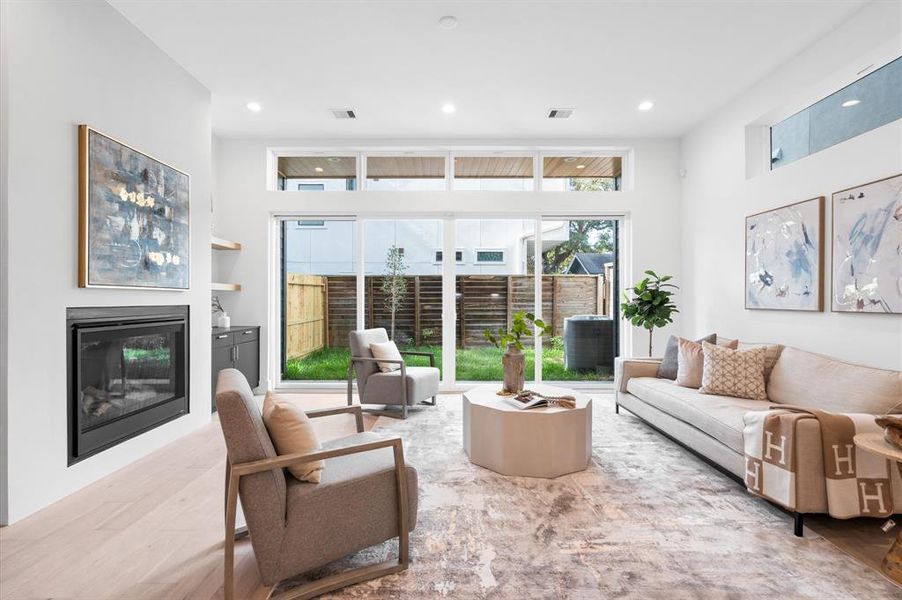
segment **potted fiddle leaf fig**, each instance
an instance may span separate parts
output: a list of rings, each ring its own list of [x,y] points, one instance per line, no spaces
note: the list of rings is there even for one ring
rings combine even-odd
[[[525,379],[524,375],[525,365],[524,345],[522,341],[524,337],[528,338],[536,333],[543,335],[550,333],[551,327],[542,320],[536,318],[534,314],[523,311],[518,311],[513,315],[512,326],[507,330],[500,326],[496,333],[489,329],[484,329],[484,336],[487,341],[497,347],[506,350],[502,358],[503,372],[503,395],[512,395],[521,392],[524,388]],[[530,323],[535,329],[530,329]]]
[[[649,357],[652,357],[652,337],[654,328],[660,328],[673,322],[672,315],[679,312],[672,298],[674,292],[667,288],[678,289],[678,286],[667,282],[673,278],[669,275],[659,276],[652,270],[648,270],[644,272],[648,276],[637,283],[632,287],[625,290],[623,302],[620,307],[623,318],[629,320],[632,325],[638,327],[643,327],[649,331]]]

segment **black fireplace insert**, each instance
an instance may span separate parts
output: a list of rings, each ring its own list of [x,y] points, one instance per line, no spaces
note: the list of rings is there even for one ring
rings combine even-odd
[[[188,334],[189,308],[185,306],[141,306],[137,307],[99,307],[67,309],[68,359],[68,379],[69,465],[188,413]]]

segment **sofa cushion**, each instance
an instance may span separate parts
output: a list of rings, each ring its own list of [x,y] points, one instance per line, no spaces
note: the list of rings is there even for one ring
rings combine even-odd
[[[404,360],[394,341],[389,341],[380,343],[376,342],[370,344],[370,350],[373,357],[377,359],[394,361]],[[378,362],[379,369],[383,372],[390,372],[400,369],[400,364],[393,362]]]
[[[757,343],[739,342],[738,347],[739,350],[746,350],[758,347],[765,347],[765,354],[764,375],[765,381],[768,381],[773,368],[781,353],[784,347],[779,344],[769,344]]]
[[[678,337],[678,367],[676,380],[677,384],[684,387],[697,388],[701,387],[704,364],[702,342],[695,342]],[[736,349],[739,340],[724,338],[717,336],[717,345],[730,349]]]
[[[765,348],[761,347],[742,351],[719,347],[712,344],[703,343],[704,366],[700,391],[705,394],[725,395],[756,400],[767,400],[764,372]]]
[[[627,391],[650,405],[699,429],[739,453],[744,453],[742,434],[744,425],[743,416],[747,411],[767,410],[771,403],[754,400],[707,394],[702,394],[697,390],[678,386],[669,380],[645,377],[646,378],[631,378],[627,385]]]
[[[659,364],[657,377],[672,380],[676,379],[678,371],[678,345],[679,337],[671,335],[668,339],[663,358]],[[717,335],[713,333],[696,340],[696,344],[705,341],[715,344]]]
[[[772,402],[820,409],[840,413],[854,413],[883,414],[889,411],[902,400],[902,373],[857,365],[787,346],[782,352],[773,369],[767,388],[769,398]],[[892,412],[902,412],[902,407],[897,406]]]
[[[309,418],[300,406],[268,390],[264,400],[262,414],[264,423],[278,454],[283,455],[314,452],[321,447]],[[287,469],[297,480],[316,483],[320,481],[324,465],[322,460],[290,465]]]
[[[327,459],[321,482],[317,485],[290,480],[287,492],[286,532],[281,551],[280,578],[300,573],[397,536],[398,528],[397,482],[395,477],[393,452],[391,448],[381,448],[376,450]],[[418,473],[412,466],[407,465],[408,526],[411,531],[415,528],[418,510]],[[382,437],[370,431],[323,443],[324,450],[376,441]]]
[[[386,373],[375,373],[369,377],[365,390],[363,404],[386,404],[397,405],[401,403],[401,388],[400,384],[401,372],[399,370]],[[407,404],[414,404],[437,394],[440,378],[439,369],[434,367],[406,367],[407,385]]]

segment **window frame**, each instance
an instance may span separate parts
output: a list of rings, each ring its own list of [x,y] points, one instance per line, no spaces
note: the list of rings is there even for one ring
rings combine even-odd
[[[474,251],[474,265],[503,265],[507,264],[507,258],[508,256],[506,248],[494,247],[476,247]],[[479,259],[479,253],[493,253],[495,252],[500,252],[502,256],[501,260],[484,261]]]
[[[902,61],[902,55],[895,54],[891,57],[884,57],[880,60],[857,72],[854,77],[842,79],[823,89],[819,93],[808,96],[815,99],[795,104],[793,110],[785,110],[778,113],[764,123],[762,134],[764,140],[762,152],[764,172],[772,172],[779,168],[784,167],[849,141],[876,129],[889,125],[900,119],[889,121],[858,133],[825,147],[812,151],[810,141],[810,122],[808,136],[809,136],[807,152],[803,155],[787,163],[781,163],[780,159],[774,160],[773,128],[792,118],[807,112],[809,116],[812,108],[858,83],[868,78],[897,61]],[[777,150],[784,150],[781,146]]]
[[[574,193],[569,190],[544,190],[544,158],[549,157],[571,156],[582,157],[616,157],[621,159],[621,172],[619,189],[606,191],[590,192],[603,194],[618,193],[633,190],[633,148],[624,146],[587,146],[583,147],[561,146],[524,146],[445,147],[389,147],[345,146],[332,148],[320,146],[314,147],[267,147],[267,190],[274,191],[311,192],[320,190],[280,190],[278,184],[281,175],[278,171],[278,159],[282,157],[325,157],[332,156],[356,158],[356,184],[354,190],[321,190],[326,192],[365,193],[384,193],[388,191],[429,193],[442,191],[459,193],[486,194],[555,192]],[[493,157],[529,157],[533,158],[533,190],[460,190],[454,184],[454,160],[458,157]],[[445,185],[439,190],[375,190],[370,188],[367,172],[367,158],[372,157],[419,157],[445,158]]]

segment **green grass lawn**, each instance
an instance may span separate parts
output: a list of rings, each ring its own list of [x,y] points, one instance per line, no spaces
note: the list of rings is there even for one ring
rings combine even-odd
[[[312,380],[317,381],[346,380],[350,351],[346,348],[323,348],[306,357],[288,361],[282,378],[286,380]],[[456,350],[456,377],[458,381],[500,381],[502,377],[501,350],[490,346],[461,349]],[[548,381],[609,381],[613,379],[613,373],[600,374],[593,371],[589,372],[568,371],[564,366],[563,350],[559,347],[543,348],[543,380]],[[402,350],[434,352],[437,367],[442,368],[442,352],[440,347],[407,347]],[[535,354],[533,349],[529,348],[525,351],[527,380],[531,380],[534,372]],[[428,366],[428,357],[405,356],[405,360],[408,365]]]

